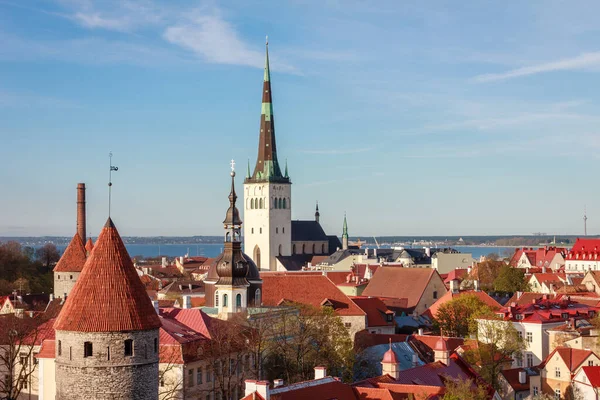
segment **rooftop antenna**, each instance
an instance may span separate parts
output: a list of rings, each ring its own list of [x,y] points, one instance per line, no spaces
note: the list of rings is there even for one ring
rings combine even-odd
[[[588,219],[586,210],[586,206],[584,204],[584,215],[583,219],[584,223],[584,236],[587,236],[587,219]]]
[[[114,171],[118,171],[118,167],[112,165],[112,161],[113,153],[109,151],[109,181],[108,185],[109,189],[108,210],[108,215],[110,219],[111,211],[111,201],[112,181],[112,172]]]

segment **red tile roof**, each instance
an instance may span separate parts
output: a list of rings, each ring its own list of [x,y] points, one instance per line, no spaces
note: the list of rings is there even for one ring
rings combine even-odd
[[[81,272],[86,261],[86,251],[81,237],[76,233],[67,247],[53,270],[55,272]]]
[[[505,303],[508,305],[514,303],[517,305],[525,305],[532,304],[538,301],[548,299],[554,299],[556,295],[552,294],[545,294],[533,292],[517,292]]]
[[[536,249],[530,248],[516,248],[514,253],[510,261],[510,266],[519,267],[519,261],[524,253],[525,254],[531,266],[536,267],[548,267],[556,255],[557,254],[567,254],[566,248],[550,246],[552,247],[545,247]]]
[[[600,366],[583,366],[585,367],[581,367],[588,378],[589,382],[592,386],[597,388],[600,387]]]
[[[526,382],[527,383],[523,384],[519,382],[519,373],[526,370],[523,368],[516,368],[512,369],[506,369],[501,371],[501,373],[509,384],[514,390],[515,392],[524,391],[530,391],[530,381],[529,374],[526,374]]]
[[[438,273],[435,269],[425,268],[412,268],[392,267],[386,266],[378,269],[376,274],[372,278],[362,294],[366,296],[393,298],[407,298],[408,302],[407,306],[411,308],[416,306],[420,300],[426,288],[433,277],[437,275],[442,283]],[[441,286],[438,290],[441,292],[446,288]]]
[[[351,386],[329,377],[319,379],[310,381],[296,383],[277,388],[271,389],[270,400],[303,400],[307,399],[344,400],[356,400],[355,394]]]
[[[596,354],[589,350],[573,349],[575,348],[558,347],[551,353],[546,357],[538,367],[539,369],[543,369],[545,366],[552,358],[555,354],[559,355],[563,360],[566,365],[569,369],[571,373],[574,373],[581,364],[591,355],[595,355]]]
[[[496,311],[496,314],[505,320],[535,323],[554,323],[567,320],[571,318],[593,317],[598,312],[598,308],[577,302],[573,302],[567,297],[563,297],[559,300],[542,300],[526,304],[507,303],[507,306],[503,307]]]
[[[55,339],[47,339],[42,342],[42,345],[39,352],[38,352],[36,356],[39,360],[39,358],[50,359],[54,359],[55,357]]]
[[[462,291],[457,293],[453,293],[449,291],[439,299],[425,311],[424,315],[435,318],[440,307],[444,304],[450,301],[466,295],[475,296],[488,306],[493,310],[501,308],[500,304],[483,291],[467,290],[469,291]]]
[[[403,342],[407,341],[410,335],[404,334],[374,334],[365,329],[360,331],[355,334],[354,343],[355,349],[358,351],[377,345],[390,343],[390,341],[393,343]]]
[[[58,317],[54,326],[56,330],[88,332],[126,331],[156,329],[161,326],[160,321],[141,281],[134,267],[121,238],[110,217],[98,238],[93,252],[89,257],[81,274],[70,295],[67,299]]]
[[[431,349],[434,350],[437,344],[442,338],[441,336],[427,335],[412,335],[413,338],[423,343]],[[455,351],[458,347],[464,344],[464,338],[445,337],[443,338],[448,350],[451,352]]]
[[[449,272],[444,280],[444,283],[448,285],[451,280],[459,280],[461,281],[465,279],[468,275],[468,269],[462,269],[458,268]]]
[[[88,253],[88,255],[92,251],[94,246],[93,242],[91,238],[88,238],[86,244],[85,243],[85,248]]]
[[[321,274],[317,275],[303,274],[290,275],[270,274],[262,273],[261,277],[263,281],[263,304],[269,306],[275,306],[281,304],[282,301],[288,301],[320,307],[327,299],[332,305],[337,315],[344,316],[363,316],[366,314],[329,279]]]
[[[387,315],[391,315],[393,319],[393,311],[390,311],[381,299],[374,297],[357,296],[355,297],[349,297],[353,302],[367,314],[367,327],[386,326],[391,326],[395,325],[392,318],[391,322],[387,320]]]
[[[600,239],[589,239],[577,238],[577,239],[573,247],[567,255],[566,260],[597,260],[600,253]]]
[[[199,309],[162,308],[161,309],[161,317],[173,319],[189,327],[193,330],[203,335],[208,338],[211,338],[210,329],[214,319]]]

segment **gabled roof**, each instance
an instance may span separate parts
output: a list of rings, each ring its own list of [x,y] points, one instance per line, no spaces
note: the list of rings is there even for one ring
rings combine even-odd
[[[312,220],[303,221],[299,220],[292,220],[291,223],[291,241],[330,241],[329,237],[325,233],[319,222]]]
[[[367,317],[367,327],[386,326],[394,326],[393,318],[390,322],[387,319],[387,315],[393,316],[394,313],[388,309],[381,299],[374,297],[357,296],[355,297],[350,297],[354,303],[366,313]]]
[[[596,388],[600,387],[600,366],[586,366],[582,367],[582,369],[589,381],[590,385]]]
[[[383,267],[378,269],[361,295],[367,296],[393,298],[408,298],[407,306],[410,308],[416,306],[420,300],[426,288],[434,275],[439,275],[435,269],[425,268],[413,268],[391,267]],[[441,294],[446,290],[440,277],[440,287],[438,290]]]
[[[515,392],[524,391],[530,391],[530,378],[528,373],[526,373],[526,381],[524,384],[520,383],[519,378],[519,373],[523,371],[527,372],[525,368],[516,368],[512,369],[505,369],[500,372],[504,377],[508,383],[513,389]]]
[[[571,348],[563,347],[558,347],[544,359],[544,361],[537,367],[542,370],[548,362],[550,360],[556,355],[560,356],[563,360],[566,365],[571,373],[574,373],[581,364],[590,356],[596,354],[589,350],[583,350]]]
[[[468,269],[462,269],[458,268],[449,272],[444,280],[444,283],[447,284],[451,281],[454,280],[459,280],[461,281],[465,279],[468,275]]]
[[[76,233],[67,247],[53,270],[55,272],[81,272],[86,261],[86,250],[80,236]]]
[[[109,217],[99,236],[94,250],[89,257],[80,276],[71,293],[67,298],[54,326],[56,330],[86,332],[134,331],[141,330],[158,329],[161,325],[160,321],[113,222]]]
[[[529,248],[516,248],[514,253],[509,263],[511,266],[516,267],[520,266],[519,262],[524,254],[532,268],[533,267],[548,267],[556,255],[559,254],[563,255],[566,254],[566,248],[551,246],[549,247],[542,247],[537,249]]]
[[[269,306],[274,306],[278,305],[283,301],[289,301],[297,303],[310,305],[316,307],[320,307],[324,300],[328,300],[333,304],[333,308],[338,315],[347,316],[352,315],[359,316],[357,315],[365,316],[364,312],[329,279],[323,275],[302,274],[292,275],[286,275],[263,273],[261,276],[263,280],[263,304]]]
[[[595,238],[593,239],[581,238],[577,238],[577,239],[574,245],[567,255],[566,260],[597,260],[600,253],[600,239]]]

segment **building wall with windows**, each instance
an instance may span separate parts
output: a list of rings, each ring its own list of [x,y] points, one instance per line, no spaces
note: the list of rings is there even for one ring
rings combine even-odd
[[[71,292],[81,272],[74,272],[70,271],[68,272],[54,272],[54,293],[55,297],[60,298],[66,298]]]
[[[560,398],[564,399],[567,392],[572,383],[572,372],[575,376],[581,369],[581,367],[591,365],[600,365],[600,360],[596,355],[592,353],[578,366],[572,371],[562,358],[556,352],[546,363],[540,371],[540,387],[542,392],[549,395],[558,395],[560,392]]]

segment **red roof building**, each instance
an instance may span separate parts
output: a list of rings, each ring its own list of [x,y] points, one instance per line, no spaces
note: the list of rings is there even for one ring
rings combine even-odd
[[[387,308],[386,304],[380,299],[375,297],[355,296],[357,297],[349,297],[360,309],[364,311],[367,317],[366,325],[366,329],[372,333],[385,334],[394,334],[396,325],[394,321],[394,317],[395,313]]]
[[[600,260],[600,239],[577,238],[576,242],[572,248],[568,253],[566,257],[565,268],[566,272],[579,271],[599,270]]]
[[[65,331],[93,332],[128,331],[156,329],[160,327],[160,321],[113,222],[109,218],[97,240],[94,250],[88,259],[78,280],[66,301],[55,323],[55,329]]]
[[[466,290],[468,291],[453,292],[449,291],[432,305],[423,315],[427,316],[431,318],[435,318],[440,307],[444,304],[448,302],[463,296],[474,296],[490,307],[492,310],[496,310],[502,307],[498,302],[489,296],[486,292],[478,290]]]
[[[378,269],[363,292],[362,296],[368,296],[384,298],[407,299],[407,308],[421,314],[446,293],[447,289],[437,270],[429,268],[407,268],[386,266]]]
[[[546,268],[556,270],[565,264],[565,256],[567,252],[566,248],[550,246],[551,247],[545,246],[546,247],[536,249],[530,248],[516,248],[514,253],[509,263],[512,267],[527,268],[535,267],[542,268]]]

